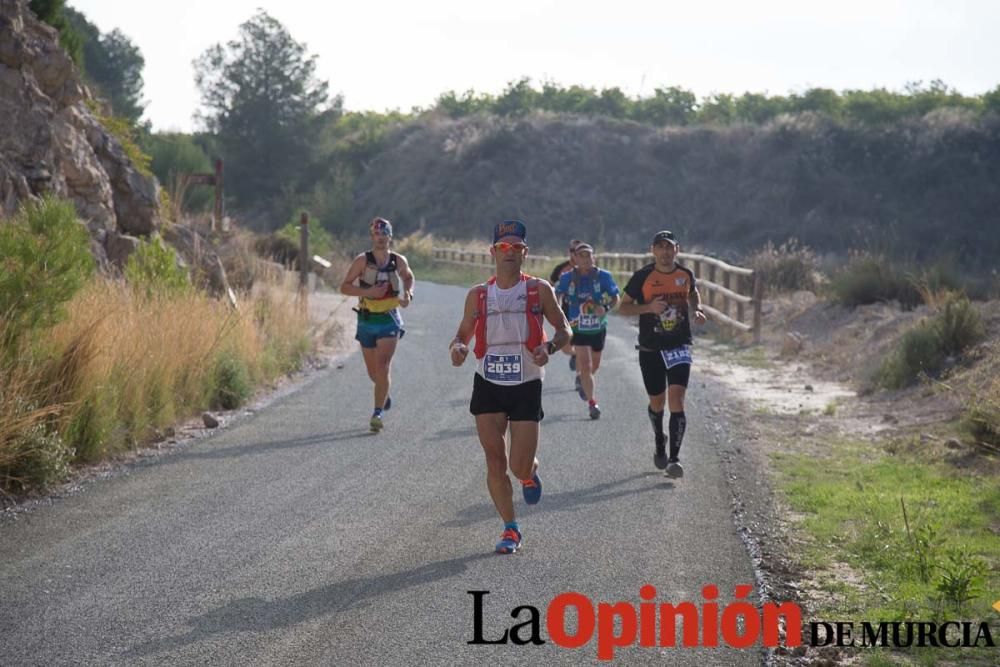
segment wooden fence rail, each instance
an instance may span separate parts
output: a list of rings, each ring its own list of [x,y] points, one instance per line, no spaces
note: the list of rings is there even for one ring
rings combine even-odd
[[[699,289],[703,296],[703,308],[714,320],[744,332],[752,332],[755,343],[760,341],[761,308],[763,289],[759,275],[751,269],[731,265],[718,259],[698,254],[680,253],[678,257],[695,275]],[[602,253],[594,255],[596,263],[613,274],[620,282],[628,279],[636,270],[653,261],[652,254]],[[432,251],[434,260],[438,262],[487,268],[493,266],[493,259],[488,251],[478,251],[460,248],[435,247]],[[524,267],[527,272],[544,277],[564,258],[529,254],[525,260]],[[747,322],[747,308],[752,316]]]

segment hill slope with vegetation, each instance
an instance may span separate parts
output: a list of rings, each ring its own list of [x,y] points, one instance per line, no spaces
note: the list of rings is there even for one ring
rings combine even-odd
[[[689,244],[732,255],[792,236],[823,253],[862,247],[916,260],[950,253],[967,261],[990,263],[1000,249],[1000,227],[995,223],[1000,197],[1000,117],[944,108],[890,125],[870,126],[844,122],[813,112],[781,115],[762,125],[662,127],[609,118],[536,112],[518,118],[479,114],[453,119],[429,114],[395,130],[355,184],[354,218],[375,210],[395,219],[405,229],[421,228],[443,236],[477,238],[489,221],[514,216],[536,223],[535,242],[559,248],[569,237],[585,236],[610,249],[625,250],[644,245],[651,229],[666,227],[676,230]]]

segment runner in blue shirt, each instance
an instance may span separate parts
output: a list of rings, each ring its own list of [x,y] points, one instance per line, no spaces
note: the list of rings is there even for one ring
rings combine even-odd
[[[595,376],[600,364],[606,336],[607,314],[616,307],[620,299],[620,293],[611,273],[595,266],[592,246],[583,242],[574,249],[576,268],[561,275],[555,294],[567,303],[567,315],[573,330],[572,343],[576,349],[577,371],[577,390],[583,400],[587,401],[591,419],[598,419],[602,413],[595,395]]]

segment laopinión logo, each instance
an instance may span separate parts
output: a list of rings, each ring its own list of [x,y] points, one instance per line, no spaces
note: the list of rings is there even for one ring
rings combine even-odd
[[[703,602],[699,605],[690,601],[658,602],[656,589],[650,584],[639,588],[639,603],[624,601],[595,603],[580,592],[564,592],[553,598],[545,609],[544,622],[549,641],[563,648],[580,649],[596,639],[596,655],[599,660],[612,660],[616,649],[638,645],[644,648],[678,647],[677,626],[681,622],[680,648],[724,646],[741,649],[759,645],[770,648],[781,646],[792,648],[802,645],[802,616],[800,607],[793,602],[765,603],[758,608],[748,600],[753,588],[749,585],[736,585],[733,600],[720,608],[718,587],[710,584],[702,588]],[[810,622],[809,644],[813,646],[910,647],[995,647],[988,623],[960,622],[933,623],[925,622],[886,622],[857,624],[846,622]],[[484,606],[489,590],[469,590],[473,604],[473,638],[466,643],[476,645],[510,644],[521,645],[541,645],[546,643],[541,634],[542,615],[537,607],[530,605],[516,606],[509,614],[517,622],[498,634],[495,629],[487,638],[484,624]],[[569,622],[572,613],[576,623]]]

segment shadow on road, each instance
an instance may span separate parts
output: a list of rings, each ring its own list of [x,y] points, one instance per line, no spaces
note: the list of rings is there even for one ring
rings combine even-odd
[[[653,491],[673,490],[675,485],[659,474],[649,473],[642,473],[577,490],[554,493],[544,493],[540,504],[531,510],[534,513],[550,511],[560,512],[571,511],[580,506],[603,502],[626,496]],[[481,522],[494,520],[498,517],[492,502],[482,502],[468,507],[458,512],[455,518],[442,524],[442,527],[465,527]],[[652,478],[657,484],[630,488],[614,489],[635,480],[642,480]],[[484,483],[483,494],[489,496]]]
[[[329,433],[286,440],[274,440],[194,451],[188,450],[177,454],[162,461],[165,465],[193,460],[218,460],[242,456],[261,454],[270,452],[322,444],[343,440],[348,440],[356,438],[363,438],[373,435],[368,428],[333,433]]]
[[[191,619],[187,623],[192,627],[186,634],[151,640],[133,647],[125,654],[134,657],[147,656],[193,644],[217,634],[249,631],[263,632],[295,625],[325,615],[346,611],[365,599],[453,577],[464,573],[470,564],[483,559],[497,557],[491,553],[477,553],[462,557],[427,564],[414,569],[385,575],[348,579],[289,597],[270,600],[254,597],[235,600],[223,606]]]

